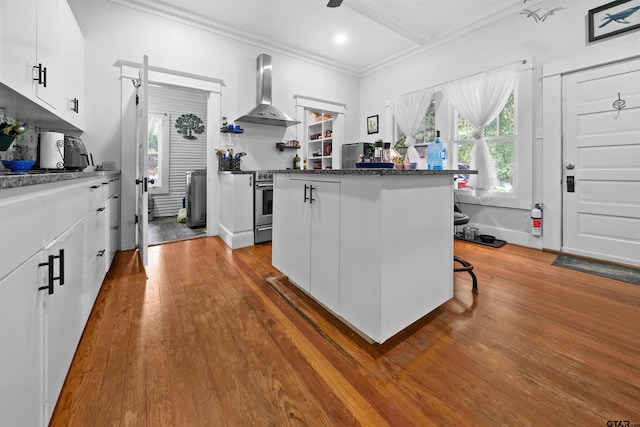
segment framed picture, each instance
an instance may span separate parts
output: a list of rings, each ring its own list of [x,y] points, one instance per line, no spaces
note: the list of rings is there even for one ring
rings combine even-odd
[[[368,134],[373,134],[378,133],[378,115],[373,115],[375,116],[369,116],[367,119],[367,130]]]
[[[626,32],[640,29],[640,0],[617,0],[588,11],[588,41],[592,42],[616,35]]]

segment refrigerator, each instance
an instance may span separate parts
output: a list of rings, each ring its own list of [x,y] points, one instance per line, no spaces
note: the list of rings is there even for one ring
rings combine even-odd
[[[187,188],[186,207],[187,211],[186,220],[186,225],[190,228],[201,228],[206,226],[206,215],[207,195],[206,186],[207,178],[206,169],[199,170],[191,170],[186,172]]]

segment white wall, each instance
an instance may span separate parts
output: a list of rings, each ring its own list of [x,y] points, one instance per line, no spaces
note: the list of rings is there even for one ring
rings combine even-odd
[[[423,88],[429,87],[473,73],[528,57],[533,57],[534,73],[533,99],[530,113],[533,118],[533,129],[542,127],[542,94],[541,67],[546,64],[580,55],[596,55],[605,50],[621,58],[629,55],[629,40],[640,40],[640,32],[632,33],[587,45],[587,11],[605,3],[601,0],[553,0],[535,4],[535,8],[566,7],[543,22],[536,23],[533,19],[518,15],[505,18],[473,33],[426,50],[420,54],[365,76],[361,79],[360,92],[361,101],[359,123],[361,141],[372,141],[381,136],[375,135],[368,136],[364,124],[367,116],[380,114],[381,135],[390,135],[389,120],[384,116],[386,99]],[[543,240],[530,235],[530,210],[478,205],[464,205],[464,211],[471,216],[471,222],[481,230],[513,243],[539,248],[543,248]],[[559,204],[557,197],[547,201],[544,196],[542,185],[545,169],[542,159],[543,144],[561,144],[561,141],[544,141],[528,134],[524,139],[530,145],[533,175],[530,179],[532,200],[523,200],[527,205],[534,202]],[[640,54],[640,42],[637,48],[636,54]],[[553,233],[560,233],[560,229],[556,227]]]
[[[86,129],[83,138],[98,161],[115,159],[120,165],[120,92],[119,69],[112,66],[118,59],[141,62],[144,54],[148,55],[150,65],[224,80],[225,86],[222,90],[221,114],[231,121],[250,110],[256,104],[256,57],[262,52],[273,56],[273,104],[295,117],[295,104],[294,95],[299,94],[331,100],[347,104],[349,114],[354,115],[353,123],[345,128],[345,141],[357,140],[359,131],[356,118],[359,114],[359,80],[355,77],[220,36],[192,26],[149,14],[105,0],[69,0],[70,6],[85,37],[86,48],[85,65],[86,87]],[[271,134],[274,130],[260,125],[254,133],[246,132],[241,136],[248,145],[255,136],[257,142],[261,138],[260,133]],[[282,139],[295,139],[295,127],[290,127]],[[275,140],[272,146],[275,153]]]
[[[540,68],[551,62],[599,51],[619,52],[622,57],[629,40],[640,39],[640,31],[588,45],[586,41],[586,16],[588,10],[603,4],[602,0],[547,0],[535,4],[536,8],[566,7],[541,23],[520,15],[513,15],[470,34],[428,49],[418,55],[358,78],[217,35],[192,26],[148,14],[104,0],[68,0],[86,38],[86,131],[82,138],[98,160],[120,160],[120,94],[119,69],[112,66],[117,59],[140,62],[143,55],[147,54],[151,65],[221,79],[226,83],[222,90],[221,115],[232,121],[255,105],[255,71],[257,54],[264,52],[273,56],[273,103],[295,118],[295,94],[347,104],[344,123],[345,142],[370,141],[386,136],[385,101],[389,98],[523,58],[533,56],[535,80],[531,112],[535,129],[542,127],[542,88]],[[542,240],[529,235],[529,210],[476,205],[469,205],[464,208],[479,228],[510,242],[535,247],[542,247]],[[275,140],[299,139],[293,126],[284,131],[264,126],[245,125],[247,131],[239,137],[236,149],[250,153],[244,161],[246,169],[288,167],[293,153],[275,151]],[[528,204],[535,201],[546,203],[542,187],[545,171],[542,156],[544,144],[560,144],[562,141],[544,141],[529,135],[533,176],[529,177],[533,199],[521,201]],[[380,134],[368,135],[365,128],[366,116],[379,114]]]

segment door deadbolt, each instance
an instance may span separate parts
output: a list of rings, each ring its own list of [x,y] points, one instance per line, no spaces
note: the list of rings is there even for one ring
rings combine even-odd
[[[567,164],[566,167],[566,169],[571,170],[573,170],[575,167],[575,165],[571,164]]]

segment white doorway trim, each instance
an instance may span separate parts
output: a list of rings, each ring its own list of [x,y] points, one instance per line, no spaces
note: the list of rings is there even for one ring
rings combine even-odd
[[[562,134],[562,75],[569,73],[616,62],[623,61],[640,57],[639,50],[640,41],[632,38],[629,42],[603,43],[600,48],[582,55],[545,64],[542,69],[542,120],[543,134],[541,167],[539,172],[542,176],[542,198],[544,203],[542,244],[545,249],[560,251],[562,246]]]
[[[149,82],[155,84],[175,86],[209,92],[207,102],[207,175],[207,223],[206,228],[208,237],[218,235],[218,230],[220,211],[219,199],[220,189],[213,147],[220,147],[220,136],[221,90],[225,85],[223,80],[149,65]],[[121,102],[121,217],[120,249],[125,250],[135,248],[135,175],[136,149],[134,141],[135,131],[135,114],[130,111],[132,100],[135,96],[135,90],[130,80],[138,77],[138,71],[143,64],[124,60],[119,60],[113,65],[120,68],[121,89],[122,93]]]

